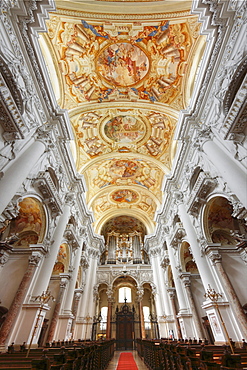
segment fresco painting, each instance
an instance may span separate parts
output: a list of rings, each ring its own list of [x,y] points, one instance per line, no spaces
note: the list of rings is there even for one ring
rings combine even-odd
[[[111,195],[111,199],[116,202],[119,203],[133,203],[137,201],[138,197],[137,193],[134,192],[134,191],[126,189],[122,190],[120,190],[115,192]]]
[[[111,219],[106,223],[102,231],[103,235],[108,235],[106,234],[112,231],[122,234],[128,234],[135,231],[142,233],[142,235],[145,235],[146,231],[146,229],[142,222],[137,219],[133,217],[122,215],[124,216],[118,216]]]
[[[64,264],[60,262],[56,262],[53,269],[53,273],[51,274],[56,275],[57,275],[61,273],[64,273],[65,267],[64,269]]]
[[[15,244],[16,248],[18,246],[23,247],[27,246],[31,244],[37,244],[38,242],[38,235],[34,232],[26,232],[19,234],[19,236],[20,239]]]
[[[144,78],[148,72],[149,66],[149,61],[145,53],[138,47],[126,42],[111,44],[101,52],[98,58],[97,63],[97,67],[100,74],[103,77],[110,83],[117,86],[121,86],[125,87],[134,85]]]
[[[57,258],[57,262],[65,262],[65,261],[67,258],[67,253],[66,244],[64,244],[60,245],[60,246]]]
[[[233,230],[235,229],[234,222],[232,215],[233,210],[227,199],[222,197],[218,197],[211,203],[208,215],[208,223],[209,229],[213,231],[217,229],[224,229]]]
[[[11,221],[10,234],[18,234],[28,230],[33,231],[39,236],[40,236],[42,228],[42,224],[44,217],[44,215],[42,207],[37,200],[29,197],[20,202],[19,205],[20,209],[17,217],[15,220]]]
[[[135,161],[127,160],[118,160],[114,161],[110,168],[110,173],[113,177],[118,178],[127,178],[135,176],[140,172],[140,168]]]
[[[107,122],[104,127],[104,132],[107,137],[112,140],[116,142],[120,142],[120,143],[137,141],[143,137],[145,131],[144,124],[139,120],[134,117],[130,116],[116,116]]]
[[[189,272],[193,274],[197,274],[199,273],[198,270],[197,266],[195,262],[191,260],[192,261],[188,261],[186,264],[185,268],[186,272]]]
[[[68,264],[68,258],[67,260],[68,255],[67,250],[67,245],[68,244],[64,243],[60,245],[59,251],[57,257],[56,262],[53,269],[53,274],[57,274],[64,273]]]

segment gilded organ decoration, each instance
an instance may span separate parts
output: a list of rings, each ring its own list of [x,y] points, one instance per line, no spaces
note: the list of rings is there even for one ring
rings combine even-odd
[[[141,222],[136,219],[132,217],[124,216],[119,216],[121,217],[114,218],[107,222],[104,228],[103,232],[105,237],[106,243],[106,250],[103,252],[104,256],[101,260],[103,264],[116,264],[123,263],[136,264],[145,263],[144,259],[143,248],[143,240],[145,229]],[[119,224],[120,221],[123,221],[124,225]],[[109,227],[111,227],[112,231],[109,231]]]

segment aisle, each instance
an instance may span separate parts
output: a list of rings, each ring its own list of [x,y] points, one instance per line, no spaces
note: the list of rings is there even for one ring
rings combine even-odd
[[[148,370],[148,369],[144,363],[140,358],[138,355],[137,351],[115,351],[113,358],[110,362],[106,370],[116,370],[117,368],[119,358],[121,353],[126,353],[124,352],[132,353],[137,366],[138,370]],[[125,369],[128,370],[128,368]]]

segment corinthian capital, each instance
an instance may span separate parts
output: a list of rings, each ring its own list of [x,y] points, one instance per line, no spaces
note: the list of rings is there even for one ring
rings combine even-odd
[[[54,140],[52,140],[52,134],[51,136],[52,129],[51,125],[44,125],[46,126],[39,127],[36,131],[35,135],[34,135],[36,140],[39,141],[40,141],[45,145],[47,149],[54,147]]]
[[[222,257],[220,253],[216,250],[211,250],[208,255],[214,266],[217,263],[221,263]]]
[[[137,299],[138,302],[142,301],[142,300],[144,293],[144,289],[142,288],[138,288],[136,293]]]
[[[29,263],[30,265],[34,265],[37,266],[42,257],[43,256],[39,253],[34,253],[30,256],[29,257]]]
[[[173,193],[173,199],[174,199],[176,204],[180,204],[184,202],[183,201],[184,197],[182,192],[178,190],[175,190]]]
[[[213,140],[214,135],[210,127],[204,126],[206,127],[203,127],[199,130],[198,131],[197,139],[194,144],[195,147],[200,151],[204,150],[202,148],[205,142],[210,141],[208,140]]]
[[[73,207],[75,204],[75,194],[73,193],[67,193],[65,197],[65,203],[70,206]]]

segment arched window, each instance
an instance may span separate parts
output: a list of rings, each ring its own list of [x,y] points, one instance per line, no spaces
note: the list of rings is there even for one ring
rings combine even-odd
[[[131,292],[131,288],[125,287],[121,287],[119,290],[119,303],[124,303],[126,298],[126,302],[128,302],[128,303],[132,302]]]
[[[151,329],[150,316],[150,308],[147,306],[143,306],[143,313],[144,319],[145,329],[147,330]]]
[[[100,326],[100,330],[106,330],[107,322],[107,318],[108,308],[109,307],[105,306],[101,308],[101,317]]]

